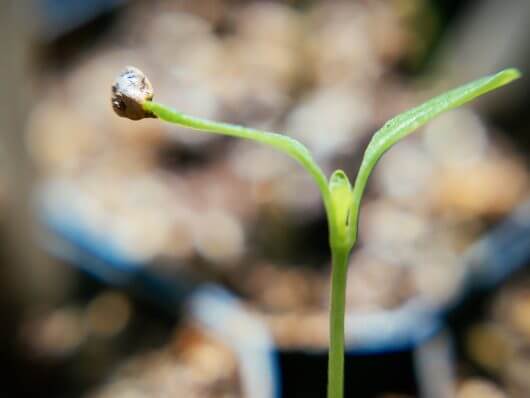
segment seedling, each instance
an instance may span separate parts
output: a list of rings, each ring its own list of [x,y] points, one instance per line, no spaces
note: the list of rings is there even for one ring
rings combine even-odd
[[[515,69],[506,69],[496,74],[484,77],[449,91],[430,100],[391,119],[379,130],[375,133],[365,151],[364,156],[353,187],[344,171],[336,169],[328,179],[313,158],[311,152],[301,143],[285,135],[189,116],[153,101],[153,92],[151,84],[141,71],[133,67],[127,67],[117,79],[112,88],[112,105],[118,115],[136,120],[146,117],[153,117],[195,130],[252,140],[269,146],[286,154],[302,165],[313,178],[321,194],[328,222],[330,247],[332,256],[332,279],[330,309],[330,343],[328,369],[328,398],[343,398],[344,360],[344,328],[346,277],[348,260],[352,249],[357,239],[360,204],[369,177],[380,157],[396,143],[433,118],[444,112],[460,106],[488,92],[498,88],[520,77],[519,71]]]

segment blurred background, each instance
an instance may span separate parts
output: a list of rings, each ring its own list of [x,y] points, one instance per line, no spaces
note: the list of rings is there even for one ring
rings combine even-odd
[[[361,213],[360,240],[353,253],[348,276],[347,397],[434,397],[485,398],[530,397],[530,283],[529,136],[530,3],[524,0],[391,0],[289,0],[281,1],[207,0],[144,1],[108,0],[43,0],[22,2],[5,1],[0,14],[0,333],[0,397],[322,397],[325,390],[330,267],[325,216],[317,188],[303,170],[288,158],[253,143],[189,131],[154,120],[135,122],[116,117],[110,106],[110,85],[126,64],[141,68],[153,83],[156,100],[193,115],[285,133],[305,143],[327,174],[340,167],[353,179],[369,139],[386,119],[448,88],[510,66],[521,68],[523,79],[470,105],[438,118],[386,154],[372,175]]]

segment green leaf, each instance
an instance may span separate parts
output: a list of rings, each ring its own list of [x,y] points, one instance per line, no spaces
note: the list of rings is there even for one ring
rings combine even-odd
[[[345,232],[349,221],[349,216],[351,205],[351,196],[352,192],[351,188],[351,184],[346,174],[341,170],[336,170],[330,178],[329,185],[334,212],[332,217],[335,217],[334,224],[339,229],[338,233],[344,237],[347,236]]]
[[[175,110],[162,104],[151,101],[145,101],[142,105],[144,110],[167,122],[179,125],[193,130],[210,133],[246,139],[261,143],[280,151],[286,154],[295,160],[306,169],[313,178],[322,195],[327,214],[332,213],[330,194],[326,177],[319,166],[314,160],[311,153],[303,144],[296,140],[285,135],[251,128],[194,117]]]
[[[381,156],[397,142],[411,133],[415,130],[443,112],[456,108],[488,92],[503,86],[520,77],[520,72],[515,69],[506,69],[496,74],[484,77],[435,97],[415,108],[409,110],[391,119],[379,130],[373,136],[364,154],[363,160],[356,179],[353,191],[352,219],[351,232],[356,240],[358,217],[361,199],[368,179],[371,173]]]

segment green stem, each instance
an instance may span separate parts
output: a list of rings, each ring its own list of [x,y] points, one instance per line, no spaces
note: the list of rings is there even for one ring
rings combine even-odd
[[[330,347],[328,361],[328,387],[327,398],[343,398],[344,374],[344,329],[345,307],[345,298],[348,262],[349,254],[350,250],[342,248],[332,248],[332,281],[331,292],[330,315]]]

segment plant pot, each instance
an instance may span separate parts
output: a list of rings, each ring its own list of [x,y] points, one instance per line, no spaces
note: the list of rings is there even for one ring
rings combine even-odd
[[[530,253],[530,225],[527,206],[523,206],[498,227],[479,241],[460,259],[468,264],[454,295],[442,305],[433,306],[417,300],[410,300],[400,307],[387,311],[362,315],[349,312],[346,318],[346,342],[347,346],[346,373],[346,394],[362,393],[366,396],[388,393],[416,394],[425,390],[426,386],[437,383],[431,380],[433,373],[419,371],[419,364],[428,363],[432,350],[425,350],[432,338],[445,329],[444,325],[458,327],[461,309],[473,304],[474,293],[495,287],[524,264]],[[207,311],[210,315],[198,315],[197,298],[202,295],[193,283],[166,279],[137,264],[133,264],[103,242],[96,240],[76,225],[48,216],[47,221],[57,234],[70,244],[70,251],[63,250],[62,255],[76,253],[71,259],[108,283],[129,288],[135,292],[152,298],[153,302],[173,313],[179,304],[187,302],[196,319],[202,319],[209,330],[217,330],[239,355],[245,353],[250,345],[237,345],[244,341],[237,328],[226,334],[227,315],[221,317],[221,312]],[[265,358],[261,369],[266,377],[270,392],[263,396],[311,397],[324,395],[326,384],[327,355],[324,347],[274,348],[268,332],[258,320],[253,334],[260,335],[259,358]],[[224,304],[229,303],[228,308],[239,308],[235,313],[244,314],[244,319],[252,319],[235,298],[215,288],[213,294],[206,295],[209,304],[206,308],[223,308]],[[449,358],[450,343],[444,344],[436,349]],[[255,368],[248,373],[257,380]]]

